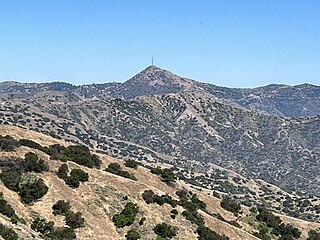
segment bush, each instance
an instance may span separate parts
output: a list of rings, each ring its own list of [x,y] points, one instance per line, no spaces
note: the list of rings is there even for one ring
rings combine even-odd
[[[138,168],[138,164],[137,161],[131,160],[126,160],[124,164],[126,167],[137,169]]]
[[[15,140],[15,139],[10,136],[6,135],[7,136],[0,136],[0,150],[5,151],[12,151],[16,149],[16,148],[20,146],[19,142]]]
[[[173,237],[177,235],[178,228],[167,224],[165,223],[161,223],[156,225],[153,230],[155,234],[163,238],[167,239],[167,238],[171,239]]]
[[[84,171],[80,169],[72,169],[70,173],[71,177],[78,179],[81,183],[82,182],[88,181],[89,177],[88,173],[87,173]]]
[[[54,229],[54,222],[50,221],[48,222],[44,219],[40,219],[38,216],[33,222],[31,225],[31,229],[32,229],[43,234],[47,234],[52,232]]]
[[[4,225],[0,223],[0,236],[5,240],[18,240],[18,236],[16,232],[12,229],[7,227]]]
[[[172,186],[176,180],[177,178],[171,169],[163,169],[157,168],[153,168],[149,171],[152,173],[160,176],[160,180],[166,183],[170,186]]]
[[[9,218],[11,218],[11,222],[13,222],[15,223],[19,221],[19,219],[11,205],[7,203],[8,202],[4,199],[3,198],[3,194],[4,193],[0,192],[0,213],[8,217]]]
[[[127,240],[137,240],[141,238],[141,234],[137,231],[132,229],[130,230],[129,230],[125,236]]]
[[[42,197],[47,193],[48,189],[48,188],[42,179],[38,179],[34,181],[36,182],[30,182],[23,185],[20,187],[19,185],[19,193],[18,193],[21,198],[21,201],[24,203],[28,204]]]
[[[59,168],[57,172],[57,176],[62,179],[65,179],[67,177],[69,170],[67,164],[62,164]]]
[[[76,239],[76,235],[73,229],[68,227],[62,227],[64,228],[59,228],[46,235],[49,239],[56,240],[74,240]]]
[[[306,240],[319,240],[320,238],[320,232],[319,232],[315,230],[309,230],[308,235],[308,239]]]
[[[259,213],[256,217],[257,220],[262,222],[266,223],[267,226],[270,227],[274,228],[278,226],[282,223],[282,221],[279,216],[274,216],[272,213],[267,210],[263,208],[260,208],[258,209]]]
[[[197,230],[198,236],[199,234],[198,239],[201,240],[228,240],[229,238],[225,236],[226,235],[221,236],[214,231],[205,226],[201,225],[202,226],[198,226]]]
[[[16,170],[12,171],[4,172],[0,173],[0,178],[1,180],[7,188],[13,191],[18,192],[19,183],[21,176],[21,174],[17,171]]]
[[[112,219],[116,227],[121,228],[125,226],[129,226],[133,224],[135,217],[139,210],[138,206],[137,205],[132,203],[133,202],[128,202],[125,207],[121,213],[114,215]]]
[[[83,226],[84,226],[85,221],[80,212],[75,213],[71,211],[68,211],[65,216],[66,223],[70,228],[74,229],[79,228]]]
[[[117,163],[110,163],[106,169],[106,171],[120,176],[134,180],[136,180],[136,179],[132,174],[127,171],[121,170],[121,168],[119,164]]]
[[[240,204],[239,204],[235,201],[233,200],[228,196],[225,197],[224,196],[220,203],[220,206],[226,210],[231,212],[235,214],[238,214],[240,212],[241,208]]]
[[[142,193],[142,197],[147,204],[153,203],[154,201],[154,197],[155,195],[153,191],[151,190],[146,190]]]
[[[67,202],[63,200],[59,200],[52,206],[53,214],[56,215],[66,215],[69,211],[71,209],[70,202]]]
[[[58,177],[64,180],[67,185],[72,188],[77,188],[80,186],[80,182],[83,182],[88,181],[89,177],[88,173],[80,169],[72,169],[70,173],[70,176],[68,176],[68,172],[69,170],[67,164],[62,164],[59,168],[57,174]]]
[[[31,152],[25,154],[25,159],[23,165],[26,172],[34,172],[39,173],[44,171],[48,171],[48,166],[43,159],[39,159],[37,155]]]

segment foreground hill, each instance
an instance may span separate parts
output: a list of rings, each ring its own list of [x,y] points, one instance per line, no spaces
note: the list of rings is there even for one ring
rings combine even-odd
[[[56,91],[73,93],[79,97],[89,99],[98,99],[103,100],[111,98],[132,99],[136,97],[174,93],[195,92],[203,92],[231,104],[251,110],[267,113],[271,115],[276,115],[289,117],[312,116],[320,115],[320,87],[309,84],[304,84],[295,86],[279,85],[275,84],[251,89],[241,89],[221,87],[212,84],[199,82],[183,77],[174,74],[169,71],[154,66],[150,66],[145,69],[124,83],[114,83],[96,84],[77,86],[63,82],[41,83],[37,84],[33,83],[6,82],[0,83],[0,93],[24,93],[24,96],[36,93],[50,91]]]
[[[16,239],[11,231],[11,238],[3,234],[3,228],[15,230],[20,239],[61,239],[61,233],[65,234],[63,239],[74,239],[71,234],[74,230],[77,239],[124,239],[131,228],[135,234],[139,233],[142,239],[156,239],[156,232],[159,239],[219,239],[258,239],[251,234],[264,234],[277,239],[280,235],[271,234],[276,225],[271,225],[263,220],[262,216],[267,216],[274,221],[283,223],[287,232],[281,235],[289,234],[287,239],[295,239],[298,235],[302,239],[306,239],[309,230],[320,228],[319,224],[290,218],[280,215],[281,220],[271,213],[264,212],[261,208],[258,212],[242,206],[241,211],[226,207],[221,207],[222,200],[208,195],[204,192],[191,188],[182,181],[176,181],[163,175],[152,174],[149,169],[142,166],[137,166],[96,152],[96,167],[89,164],[88,160],[94,155],[81,147],[75,152],[70,151],[73,147],[70,143],[35,132],[15,127],[1,125],[0,130],[1,137],[10,134],[13,138],[7,137],[1,139],[0,163],[1,180],[0,187],[2,194],[1,198],[13,209],[15,217],[8,218],[2,204],[0,208],[0,234],[5,239]],[[27,196],[19,187],[24,186],[25,190],[30,182],[23,182],[26,177],[43,181],[48,190],[41,196],[29,192]],[[21,175],[18,190],[14,190],[5,177],[15,167]],[[73,177],[72,172],[79,169],[88,174],[88,179],[78,186],[66,179]],[[134,214],[132,223],[125,222],[128,216],[124,213],[118,217],[119,221],[115,221],[115,217],[131,204],[139,210]],[[66,211],[59,207],[59,213],[53,211],[53,206],[60,200],[69,202],[71,209]],[[71,170],[71,177],[61,175],[61,167],[64,163]],[[106,168],[111,169],[111,163],[120,165],[121,171],[125,173],[105,171]],[[44,163],[38,161],[30,165],[30,152],[35,153]],[[164,231],[157,231],[155,227],[162,223],[166,223],[169,228]],[[157,197],[142,195],[151,190]],[[36,170],[38,165],[47,167]],[[54,221],[54,228],[48,221]],[[129,226],[122,227],[123,221]],[[139,239],[132,236],[128,239]],[[228,204],[233,203],[230,199]],[[261,231],[262,225],[265,230]],[[167,237],[160,238],[163,235]]]

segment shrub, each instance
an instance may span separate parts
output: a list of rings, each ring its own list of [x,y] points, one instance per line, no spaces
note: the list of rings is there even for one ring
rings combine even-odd
[[[282,222],[280,218],[281,217],[275,216],[270,212],[267,210],[263,208],[260,208],[258,209],[259,213],[256,217],[257,220],[262,222],[266,223],[267,226],[270,227],[274,228],[281,224]]]
[[[38,216],[33,222],[31,225],[31,229],[32,229],[43,234],[47,234],[53,231],[54,229],[54,222],[50,221],[48,222],[44,219],[40,219]]]
[[[4,193],[0,192],[0,214],[2,214],[10,218],[11,222],[15,224],[19,222],[26,224],[24,219],[20,218],[16,215],[15,211],[10,204],[9,205],[5,199],[3,199],[3,194]]]
[[[178,214],[178,211],[176,209],[172,209],[174,210],[171,210],[170,215],[171,213],[170,217],[173,219],[175,219]]]
[[[52,206],[53,214],[56,215],[66,215],[69,210],[70,210],[71,206],[70,207],[70,202],[67,202],[63,200],[59,200]]]
[[[142,197],[147,204],[153,203],[154,201],[154,197],[155,195],[153,191],[151,190],[145,190],[142,195]]]
[[[306,240],[319,240],[320,238],[320,232],[319,232],[315,230],[309,230],[308,235],[308,239]]]
[[[121,213],[114,215],[112,219],[117,228],[121,228],[125,226],[129,226],[133,224],[135,217],[138,212],[139,209],[137,205],[132,203],[133,202],[128,202],[125,207]]]
[[[172,169],[167,169],[153,168],[149,171],[152,173],[160,176],[160,180],[166,183],[171,186],[173,185],[177,178],[175,174],[173,173]]]
[[[72,240],[76,239],[76,235],[73,229],[68,227],[62,227],[64,228],[59,228],[46,235],[49,239],[56,240]]]
[[[232,197],[227,196],[225,198],[224,196],[220,203],[220,206],[226,210],[231,212],[235,214],[238,214],[240,212],[241,208],[240,204],[239,204],[235,201],[230,198]]]
[[[137,169],[138,168],[138,164],[137,161],[131,160],[126,160],[124,164],[126,167]]]
[[[71,176],[68,176],[64,178],[64,180],[67,185],[72,188],[78,188],[80,184],[79,180],[78,179]]]
[[[202,226],[198,226],[197,230],[198,236],[199,234],[198,239],[201,240],[228,240],[229,238],[225,236],[226,235],[221,236],[214,231],[205,226],[201,225]]]
[[[18,141],[17,141],[13,138],[11,136],[5,135],[7,136],[0,136],[0,150],[5,151],[12,151],[16,149],[20,145]]]
[[[72,169],[70,173],[71,177],[78,179],[81,183],[82,182],[88,181],[89,177],[88,173],[87,173],[84,171],[80,169]]]
[[[146,220],[145,216],[144,218],[143,216],[139,221],[139,225],[142,226]]]
[[[0,178],[1,180],[7,188],[16,192],[18,191],[19,182],[21,177],[21,174],[17,171],[16,170],[12,171],[4,172],[0,173]]]
[[[132,229],[130,230],[129,230],[125,236],[127,240],[137,240],[141,238],[141,234],[137,231]]]
[[[0,236],[5,240],[18,240],[18,236],[16,232],[12,229],[7,227],[4,225],[0,223]]]
[[[68,211],[65,216],[66,223],[70,228],[74,229],[79,228],[83,226],[85,221],[80,212],[75,213],[71,211]]]
[[[167,239],[167,238],[171,239],[173,237],[177,235],[178,228],[175,227],[167,224],[165,223],[161,223],[156,225],[153,230],[155,234],[163,238]]]
[[[136,179],[132,174],[127,171],[121,170],[121,166],[117,163],[110,163],[106,169],[106,171],[120,176],[134,180],[136,180]]]
[[[69,170],[67,164],[62,164],[59,168],[57,172],[57,176],[62,179],[66,178],[68,174]]]
[[[24,203],[28,204],[42,197],[47,193],[48,189],[48,188],[42,179],[38,179],[34,182],[27,183],[21,186],[21,188],[19,185],[19,196],[21,197],[21,201]]]
[[[38,173],[49,170],[48,169],[48,166],[43,159],[39,159],[37,155],[31,152],[25,154],[25,159],[23,165],[26,172],[36,172]]]

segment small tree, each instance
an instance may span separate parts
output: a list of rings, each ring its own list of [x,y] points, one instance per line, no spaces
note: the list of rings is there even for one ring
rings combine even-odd
[[[154,233],[161,237],[165,238],[165,239],[169,238],[170,239],[175,236],[177,235],[178,228],[175,227],[167,224],[165,223],[160,223],[162,224],[157,224],[154,228]]]
[[[137,240],[141,238],[141,234],[137,231],[132,229],[130,230],[129,230],[125,236],[127,240]]]

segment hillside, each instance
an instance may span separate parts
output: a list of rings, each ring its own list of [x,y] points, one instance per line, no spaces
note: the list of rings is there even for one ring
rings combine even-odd
[[[67,93],[72,93],[81,98],[88,99],[98,99],[103,100],[111,98],[132,99],[136,97],[167,94],[171,93],[200,92],[207,94],[233,105],[251,110],[279,116],[292,117],[315,116],[320,114],[320,87],[309,84],[304,84],[295,86],[279,85],[274,84],[261,87],[244,89],[230,88],[218,86],[212,84],[195,81],[184,77],[181,77],[168,71],[152,65],[143,70],[128,80],[122,83],[115,83],[93,84],[76,86],[71,84],[61,82],[45,83],[30,83],[8,82],[0,83],[0,93],[20,93],[20,96],[29,96],[35,93],[51,91],[57,91]]]
[[[192,198],[195,204],[200,207],[197,211],[199,215],[203,217],[204,224],[217,234],[224,235],[230,239],[258,239],[251,234],[257,231],[262,223],[255,219],[256,213],[249,211],[247,207],[242,206],[242,213],[233,214],[220,206],[221,199],[210,196],[205,192],[197,190],[179,180],[168,185],[157,175],[152,173],[146,167],[131,168],[124,165],[125,162],[102,154],[96,153],[101,162],[101,168],[86,167],[71,160],[66,162],[69,169],[80,169],[88,173],[88,181],[81,183],[79,187],[73,188],[68,186],[56,173],[63,162],[57,160],[54,154],[46,149],[54,144],[66,147],[71,146],[68,142],[54,139],[43,134],[15,127],[0,125],[0,132],[2,136],[10,134],[16,140],[28,139],[41,145],[36,145],[29,142],[22,142],[9,150],[5,147],[14,145],[1,143],[2,149],[0,153],[1,173],[8,171],[8,159],[17,166],[20,160],[26,157],[26,153],[33,152],[48,165],[48,169],[38,173],[36,172],[25,173],[42,179],[48,188],[47,194],[30,203],[23,203],[21,191],[17,194],[0,183],[1,190],[3,197],[14,210],[18,219],[18,223],[10,223],[10,219],[0,213],[0,222],[15,231],[21,239],[41,239],[45,234],[40,234],[41,228],[30,228],[31,223],[38,217],[55,223],[55,227],[67,227],[62,216],[53,214],[52,207],[58,200],[69,201],[72,212],[80,212],[85,222],[75,228],[76,239],[124,239],[129,229],[136,229],[141,235],[141,239],[156,239],[154,230],[155,225],[163,222],[177,227],[176,234],[172,239],[201,239],[197,233],[197,224],[193,223],[182,214],[187,205],[181,202],[182,196],[178,191],[184,189],[195,194]],[[137,204],[139,210],[132,225],[117,228],[113,222],[113,217],[124,209],[126,204],[131,203]],[[320,228],[320,224],[285,217],[280,215],[282,220],[286,224],[290,222],[293,226],[298,228],[302,233],[301,239],[306,239],[308,230]],[[168,196],[181,201],[175,208],[168,204],[147,203],[142,194],[147,190],[151,190],[159,196],[166,194],[168,202],[172,201]],[[136,180],[129,179],[103,170],[111,163],[119,163],[123,171],[128,171]],[[177,215],[172,217],[172,209],[177,209]],[[142,225],[138,223],[141,218],[145,218]]]
[[[208,95],[194,93],[172,94],[157,96],[142,97],[132,100],[109,99],[104,101],[98,100],[82,100],[72,93],[48,92],[35,94],[30,97],[21,99],[3,95],[4,102],[0,107],[2,114],[2,123],[10,123],[42,132],[68,140],[85,144],[95,149],[107,152],[111,156],[126,159],[130,158],[148,162],[158,161],[170,163],[177,166],[184,166],[187,170],[199,172],[206,174],[210,168],[210,164],[215,164],[225,168],[233,170],[249,178],[260,178],[283,188],[316,195],[320,193],[318,176],[319,160],[319,117],[309,117],[298,119],[290,119],[265,115],[230,106],[215,99]],[[207,167],[193,166],[187,163],[190,160],[203,164]]]

